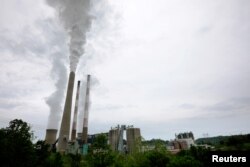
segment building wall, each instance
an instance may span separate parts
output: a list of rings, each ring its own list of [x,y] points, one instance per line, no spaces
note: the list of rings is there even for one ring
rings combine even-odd
[[[45,140],[46,144],[50,144],[50,145],[54,144],[56,140],[57,130],[58,129],[47,129],[46,132]]]
[[[109,132],[109,140],[108,138],[109,142],[110,146],[111,144],[111,149],[115,151],[117,151],[118,145],[119,130],[120,129],[111,129]]]
[[[180,133],[175,137],[178,139],[185,139],[192,138],[194,141],[194,136],[192,132],[183,132],[185,133]]]
[[[134,153],[132,152],[136,151],[136,147],[138,143],[139,144],[141,141],[141,136],[140,129],[138,128],[128,128],[127,130],[126,128],[127,142],[127,149],[128,153]]]
[[[181,150],[189,149],[193,144],[194,146],[194,140],[191,138],[187,138],[185,139],[175,139],[174,141],[170,141],[169,146],[171,146],[171,148],[176,149],[183,149]]]

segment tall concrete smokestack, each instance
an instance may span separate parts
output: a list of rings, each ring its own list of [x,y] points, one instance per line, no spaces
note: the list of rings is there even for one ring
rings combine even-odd
[[[75,104],[74,113],[73,121],[72,126],[71,137],[71,141],[74,141],[76,138],[76,132],[77,118],[78,110],[79,96],[80,85],[80,81],[78,81],[76,96]]]
[[[87,81],[86,94],[85,99],[84,112],[83,127],[82,134],[82,138],[83,144],[86,144],[87,143],[88,131],[88,122],[89,106],[89,97],[90,81],[90,75],[87,75]]]
[[[60,130],[59,135],[58,147],[58,151],[63,152],[65,152],[67,147],[67,145],[69,138],[70,129],[71,111],[72,101],[72,97],[74,86],[75,73],[72,71],[71,71],[69,76],[67,92],[66,97],[64,109],[62,118]]]

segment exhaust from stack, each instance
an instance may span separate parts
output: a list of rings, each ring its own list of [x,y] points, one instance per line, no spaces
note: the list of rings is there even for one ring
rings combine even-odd
[[[79,97],[80,85],[80,81],[78,81],[77,88],[76,97],[75,104],[74,113],[72,126],[71,137],[71,141],[75,141],[76,137],[76,131],[77,119],[78,109]]]
[[[70,54],[69,58],[70,62],[70,71],[76,71],[77,65],[79,61],[81,56],[83,55],[85,51],[83,47],[86,43],[87,33],[90,29],[92,22],[93,18],[90,13],[91,5],[91,0],[46,0],[48,4],[56,10],[58,16],[60,21],[69,37],[69,50]]]
[[[63,152],[65,152],[67,147],[67,144],[69,140],[70,128],[71,112],[72,102],[72,98],[74,86],[75,73],[72,71],[71,71],[69,76],[67,92],[66,97],[64,109],[61,123],[59,135],[58,146],[58,151]]]
[[[70,126],[71,109],[72,103],[72,97],[74,85],[75,73],[79,61],[81,56],[84,55],[85,51],[83,47],[86,43],[87,33],[90,29],[92,22],[93,18],[90,13],[91,5],[91,0],[46,0],[49,6],[53,7],[57,11],[57,15],[69,38],[69,49],[70,71],[71,71],[69,76],[68,85],[65,103],[61,124],[59,134],[58,151],[65,151],[67,147],[67,141],[69,140]],[[62,93],[64,89],[61,89],[58,91]],[[58,98],[53,98],[52,100],[58,100]],[[56,112],[53,109],[52,112]],[[60,77],[62,75],[57,75]],[[48,119],[51,120],[51,118]]]
[[[84,111],[83,126],[82,134],[82,138],[83,144],[86,144],[87,143],[88,131],[88,123],[89,107],[89,100],[90,84],[90,75],[87,75],[87,79],[86,94],[85,98]]]

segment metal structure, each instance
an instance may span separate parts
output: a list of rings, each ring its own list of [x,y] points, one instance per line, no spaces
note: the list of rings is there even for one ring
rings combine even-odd
[[[84,112],[83,125],[82,136],[82,140],[83,144],[86,144],[87,143],[88,131],[88,123],[89,107],[89,100],[90,84],[90,75],[87,75],[87,79],[86,94],[85,99]]]
[[[122,153],[124,152],[124,148],[123,137],[124,130],[126,130],[126,126],[125,125],[121,125],[121,129],[120,127],[119,132],[118,145],[118,149],[117,150]]]
[[[67,148],[68,140],[69,142],[70,124],[71,116],[72,98],[74,86],[75,73],[72,71],[71,70],[69,77],[67,91],[65,103],[62,119],[60,128],[58,144],[58,151],[61,152],[65,152]]]
[[[52,144],[51,149],[52,152],[56,152],[56,145],[59,139],[58,139]]]
[[[80,81],[78,81],[77,88],[76,97],[75,104],[74,113],[72,126],[71,137],[71,141],[75,141],[76,139],[76,131],[77,119],[78,109],[79,97],[80,85]]]

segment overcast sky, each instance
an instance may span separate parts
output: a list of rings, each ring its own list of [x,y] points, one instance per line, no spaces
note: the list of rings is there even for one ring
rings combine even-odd
[[[93,18],[92,24],[87,36],[85,51],[81,58],[77,68],[76,79],[85,82],[87,74],[91,74],[95,80],[91,90],[91,105],[89,117],[89,134],[106,132],[113,126],[120,124],[133,125],[141,129],[141,134],[145,139],[160,138],[167,140],[174,138],[175,133],[193,131],[195,138],[202,137],[206,134],[210,136],[239,134],[250,133],[250,54],[250,1],[246,0],[112,0],[106,1],[92,0],[91,14]],[[50,110],[45,101],[55,92],[57,79],[61,78],[60,85],[65,92],[69,71],[69,54],[68,47],[69,39],[60,22],[54,9],[42,0],[2,0],[0,10],[0,127],[6,127],[9,121],[16,118],[22,119],[30,123],[34,132],[38,139],[44,139]],[[63,96],[60,101],[63,108],[65,98]]]

